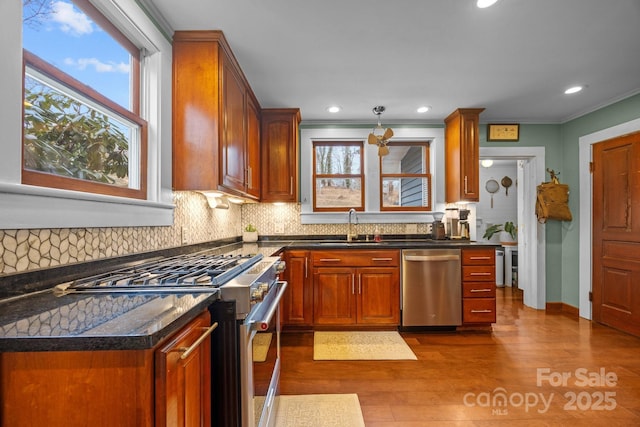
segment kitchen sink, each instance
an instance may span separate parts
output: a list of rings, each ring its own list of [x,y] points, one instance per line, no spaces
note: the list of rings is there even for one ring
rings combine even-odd
[[[342,241],[335,241],[329,242],[325,241],[316,243],[317,245],[328,246],[344,246],[365,245],[382,245],[387,244],[390,242],[384,241],[377,242],[372,240],[367,241],[365,240],[360,241],[360,240],[350,242]]]

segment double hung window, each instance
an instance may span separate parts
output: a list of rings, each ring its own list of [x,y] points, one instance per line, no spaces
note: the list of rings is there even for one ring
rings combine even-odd
[[[431,211],[431,175],[429,167],[429,142],[389,142],[389,155],[380,157],[380,202],[380,211]]]
[[[23,0],[23,52],[24,80],[22,182],[25,184],[142,199],[146,198],[147,125],[140,115],[140,50],[87,0],[62,1],[34,0]]]
[[[313,210],[318,212],[343,211],[353,208],[360,211],[364,210],[364,197],[363,148],[363,142],[323,142],[313,141]]]

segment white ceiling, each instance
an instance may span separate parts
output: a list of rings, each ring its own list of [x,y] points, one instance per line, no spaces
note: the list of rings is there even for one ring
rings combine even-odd
[[[300,107],[303,122],[377,122],[372,110],[375,105],[385,105],[382,123],[440,123],[453,110],[460,107],[485,107],[480,120],[485,122],[561,123],[636,93],[640,92],[640,0],[501,0],[489,9],[477,9],[474,0],[192,0],[141,0],[168,30],[222,30],[263,108]],[[588,85],[582,92],[569,96],[563,94],[564,89],[575,84]],[[344,108],[340,114],[330,114],[324,109],[334,103]],[[414,110],[421,105],[433,106],[430,112],[420,115]]]

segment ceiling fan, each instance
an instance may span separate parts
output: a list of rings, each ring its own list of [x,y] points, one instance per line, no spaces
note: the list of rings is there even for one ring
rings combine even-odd
[[[378,156],[384,156],[389,154],[389,149],[387,145],[391,137],[393,137],[393,132],[391,128],[384,129],[381,125],[380,116],[385,110],[385,106],[375,106],[373,109],[373,113],[378,116],[378,121],[377,125],[369,135],[368,138],[368,144],[376,144],[378,147]]]

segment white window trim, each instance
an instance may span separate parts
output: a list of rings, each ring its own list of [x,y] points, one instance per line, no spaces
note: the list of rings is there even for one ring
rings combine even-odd
[[[358,222],[363,223],[418,223],[434,221],[429,213],[421,212],[380,212],[379,187],[380,174],[378,160],[377,147],[366,143],[367,136],[371,130],[370,126],[361,128],[327,127],[318,128],[302,126],[300,134],[300,170],[303,171],[300,178],[301,224],[330,224],[345,223],[346,217],[344,212],[313,212],[312,177],[313,141],[364,141],[363,165],[365,180],[365,212],[358,212]],[[394,131],[393,141],[420,141],[431,140],[430,151],[430,168],[432,175],[433,206],[434,211],[444,211],[444,128],[426,127],[410,127],[392,126]]]
[[[171,44],[136,3],[126,0],[92,0],[93,4],[125,34],[145,50],[142,66],[143,72],[141,91],[143,95],[141,114],[148,122],[147,201],[73,191],[22,185],[21,181],[22,119],[20,106],[22,102],[22,1],[0,1],[0,53],[4,59],[0,64],[0,91],[4,99],[0,106],[0,127],[3,131],[0,141],[2,152],[0,159],[0,229],[142,226],[172,226],[174,206],[171,185]]]

